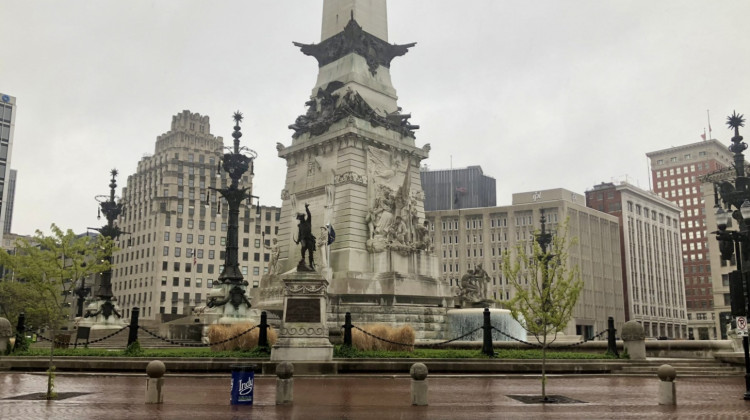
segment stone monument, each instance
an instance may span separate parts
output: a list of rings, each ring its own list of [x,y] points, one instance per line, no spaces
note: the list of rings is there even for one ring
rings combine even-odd
[[[263,276],[257,304],[268,311],[281,311],[287,287],[283,275],[298,266],[298,251],[295,247],[295,216],[303,210],[300,203],[309,203],[311,208],[324,211],[316,226],[334,226],[337,239],[326,247],[318,246],[316,260],[326,264],[315,267],[329,282],[329,325],[340,325],[346,311],[356,312],[355,321],[400,323],[411,319],[418,337],[425,338],[425,332],[438,328],[446,307],[452,305],[451,289],[439,276],[438,258],[432,254],[432,239],[424,221],[424,200],[419,171],[421,161],[428,157],[430,145],[416,146],[414,131],[420,127],[410,123],[411,114],[402,113],[390,76],[390,62],[416,44],[388,44],[385,0],[324,0],[321,43],[315,44],[294,43],[305,54],[316,58],[319,68],[317,82],[307,103],[308,111],[288,127],[294,131],[291,145],[276,144],[279,156],[286,161],[287,173],[282,193],[282,218],[279,231],[279,273]],[[421,328],[412,321],[419,319],[435,323]]]
[[[284,291],[283,304],[283,315],[278,339],[271,352],[271,361],[331,361],[333,356],[333,347],[329,339],[329,331],[326,320],[327,312],[327,288],[329,283],[314,268],[312,253],[315,249],[315,239],[310,230],[312,216],[307,203],[305,207],[306,213],[298,213],[298,234],[294,240],[300,245],[302,258],[297,265],[296,271],[282,275]],[[305,254],[309,255],[308,263],[305,262]]]

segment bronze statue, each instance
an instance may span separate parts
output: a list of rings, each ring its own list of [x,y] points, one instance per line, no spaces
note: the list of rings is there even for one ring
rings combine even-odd
[[[298,238],[294,240],[296,245],[301,243],[301,259],[298,265],[298,271],[314,271],[315,268],[313,254],[316,249],[316,239],[314,235],[312,235],[311,222],[311,214],[309,210],[309,204],[305,203],[306,219],[304,213],[297,213],[297,220],[299,221],[298,228]],[[309,266],[305,264],[305,252],[308,253]]]

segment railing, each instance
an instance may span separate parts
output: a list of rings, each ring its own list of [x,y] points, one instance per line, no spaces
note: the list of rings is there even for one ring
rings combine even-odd
[[[528,346],[532,348],[543,348],[542,344],[531,343],[514,336],[492,325],[490,319],[490,314],[489,309],[485,309],[483,313],[483,325],[465,334],[442,342],[417,344],[396,342],[373,334],[351,323],[351,314],[347,312],[345,316],[345,324],[341,327],[344,331],[344,345],[352,347],[352,336],[351,331],[355,329],[370,337],[386,343],[407,348],[432,348],[439,347],[452,342],[460,340],[475,333],[480,330],[483,330],[482,353],[488,356],[494,356],[492,335],[492,331],[496,331],[505,337],[509,339]],[[616,332],[613,318],[609,316],[608,323],[608,328],[590,337],[575,343],[554,346],[556,349],[565,348],[570,348],[582,345],[587,342],[601,337],[607,334],[608,340],[608,347],[607,352],[618,356],[616,345]]]

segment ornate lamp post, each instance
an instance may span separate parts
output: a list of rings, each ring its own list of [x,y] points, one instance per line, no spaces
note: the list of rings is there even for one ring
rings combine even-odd
[[[226,200],[229,207],[229,214],[225,257],[224,266],[218,280],[224,287],[224,295],[222,299],[216,296],[210,298],[207,304],[210,308],[226,305],[228,303],[234,307],[235,317],[239,317],[244,314],[240,312],[240,306],[244,304],[248,310],[251,306],[249,300],[245,294],[245,289],[249,283],[244,279],[238,263],[238,245],[239,209],[242,201],[252,198],[251,187],[239,188],[239,180],[248,170],[253,173],[252,163],[258,153],[245,147],[240,147],[239,140],[242,135],[239,125],[243,118],[239,111],[234,113],[233,118],[235,122],[234,131],[231,135],[234,139],[233,146],[220,160],[218,173],[223,168],[229,175],[231,182],[227,188],[211,188],[219,193]]]
[[[730,129],[734,129],[734,136],[728,150],[734,153],[734,163],[736,174],[734,185],[726,181],[714,186],[717,193],[715,197],[717,206],[716,217],[719,230],[715,233],[718,240],[722,259],[728,260],[735,254],[737,262],[737,270],[732,274],[730,284],[730,291],[732,302],[732,315],[739,316],[747,316],[750,312],[750,259],[750,179],[745,175],[744,158],[743,152],[748,147],[739,133],[739,128],[744,126],[744,117],[735,112],[728,117],[727,124]],[[745,378],[746,390],[744,396],[744,400],[750,400],[750,358],[748,338],[746,334],[743,338],[744,355],[746,370]],[[738,223],[739,231],[728,231],[731,221],[733,217]],[[726,211],[719,205],[719,195],[725,207]]]
[[[545,301],[544,306],[546,311],[548,311],[551,305],[550,288],[548,282],[549,282],[548,267],[549,261],[554,258],[554,254],[548,253],[547,248],[552,242],[552,233],[546,231],[546,217],[543,210],[541,210],[541,216],[540,220],[541,226],[541,231],[536,236],[536,241],[540,246],[543,254],[539,256],[540,261],[543,265],[543,290],[545,294]]]
[[[81,284],[78,288],[74,289],[74,293],[77,297],[77,306],[76,317],[83,317],[83,306],[86,296],[88,296],[92,288],[86,286],[85,277],[81,277]]]
[[[122,316],[113,301],[112,282],[112,271],[111,267],[113,248],[107,250],[105,259],[110,263],[110,268],[101,273],[100,286],[96,293],[96,310],[87,309],[83,315],[86,320],[84,324],[97,328],[120,327],[122,323]],[[89,228],[114,241],[122,234],[128,233],[115,226],[115,221],[122,211],[123,206],[115,195],[115,190],[117,186],[116,179],[118,172],[115,168],[111,170],[110,191],[109,195],[99,195],[94,198],[99,202],[98,219],[103,213],[108,223],[100,228]],[[79,310],[82,310],[82,298],[88,289],[82,281],[81,287],[75,291],[79,298]]]

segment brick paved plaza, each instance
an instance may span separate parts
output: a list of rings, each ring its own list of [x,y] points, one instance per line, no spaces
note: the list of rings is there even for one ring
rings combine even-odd
[[[255,406],[229,406],[230,374],[216,374],[200,376],[166,376],[164,405],[144,405],[145,376],[105,374],[57,374],[57,392],[80,392],[84,395],[51,402],[7,399],[12,397],[45,391],[46,377],[39,373],[31,374],[0,372],[0,419],[186,419],[380,419],[472,419],[525,418],[574,419],[739,418],[750,418],[750,402],[743,401],[744,377],[708,378],[686,378],[677,382],[678,407],[658,406],[657,401],[658,378],[652,377],[593,376],[551,376],[548,382],[548,394],[562,395],[585,403],[550,405],[526,405],[506,396],[512,394],[539,394],[540,382],[537,376],[430,376],[429,381],[429,407],[414,407],[410,405],[410,378],[402,375],[388,377],[374,376],[296,377],[294,392],[295,400],[292,406],[275,406],[275,376],[256,377]]]

